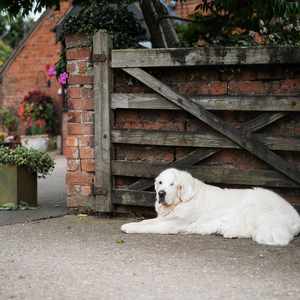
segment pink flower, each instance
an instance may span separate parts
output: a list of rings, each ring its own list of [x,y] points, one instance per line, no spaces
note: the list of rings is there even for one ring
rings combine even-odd
[[[54,65],[52,65],[48,67],[47,72],[48,76],[51,77],[56,76],[56,69]]]
[[[67,84],[68,74],[67,72],[64,72],[59,75],[59,79],[58,80],[61,85],[65,85]]]

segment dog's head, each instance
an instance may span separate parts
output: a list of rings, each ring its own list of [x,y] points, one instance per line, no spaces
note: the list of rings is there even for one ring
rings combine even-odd
[[[159,176],[155,180],[156,202],[158,204],[166,207],[176,205],[180,202],[186,202],[192,199],[195,193],[195,180],[189,173],[172,168],[168,169],[159,174]]]

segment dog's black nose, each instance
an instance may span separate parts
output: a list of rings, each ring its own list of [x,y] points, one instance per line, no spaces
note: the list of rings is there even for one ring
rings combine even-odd
[[[159,203],[164,203],[165,201],[166,192],[162,190],[158,192],[159,198]]]

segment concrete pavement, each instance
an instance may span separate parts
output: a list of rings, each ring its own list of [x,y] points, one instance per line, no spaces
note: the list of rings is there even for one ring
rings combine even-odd
[[[138,300],[157,299],[169,300],[184,299],[210,299],[237,299],[250,300],[261,299],[265,300],[276,299],[300,299],[300,238],[296,239],[287,247],[275,247],[261,246],[248,239],[224,239],[218,236],[180,235],[126,235],[120,232],[120,225],[128,221],[120,219],[102,219],[94,217],[65,216],[60,218],[39,221],[34,223],[18,224],[0,227],[0,299],[40,300],[49,299],[61,300],[76,299],[106,299]]]

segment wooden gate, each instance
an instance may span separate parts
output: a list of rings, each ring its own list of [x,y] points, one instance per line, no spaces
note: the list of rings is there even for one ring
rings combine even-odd
[[[155,75],[167,69],[169,76],[173,71],[189,74],[198,68],[227,68],[231,65],[235,68],[252,65],[259,66],[273,65],[296,66],[300,61],[300,52],[298,48],[227,48],[173,49],[145,49],[111,50],[111,38],[106,32],[100,31],[94,37],[93,45],[95,106],[96,178],[95,182],[96,210],[108,213],[120,205],[142,206],[149,207],[154,205],[153,178],[166,168],[171,167],[188,170],[196,177],[206,182],[226,186],[261,186],[290,193],[296,199],[300,199],[300,175],[298,155],[300,148],[299,136],[286,134],[276,135],[262,131],[280,122],[281,129],[284,122],[293,120],[295,127],[300,115],[300,100],[297,94],[287,96],[273,95],[228,95],[215,96],[207,95],[185,96],[167,83],[169,78],[158,79]],[[159,115],[174,116],[170,121],[176,123],[176,116],[181,119],[188,118],[201,123],[201,130],[188,130],[183,126],[176,130],[164,120],[164,126],[151,127],[151,117],[146,128],[131,128],[135,120],[128,122],[126,127],[119,122],[125,112],[131,111],[133,118],[140,113],[144,116],[146,112]],[[212,163],[215,156],[224,150],[245,153],[263,163],[261,168],[238,168],[229,167],[225,164],[204,164],[208,158]],[[139,159],[139,154],[134,160],[119,154],[129,145],[138,146],[141,151],[155,147],[171,153],[174,158],[164,161]],[[246,116],[238,125],[228,121],[225,113],[231,116],[241,113]],[[134,85],[143,83],[142,93],[135,93]],[[118,77],[126,76],[127,87],[120,84]],[[185,150],[178,154],[178,149]]]

